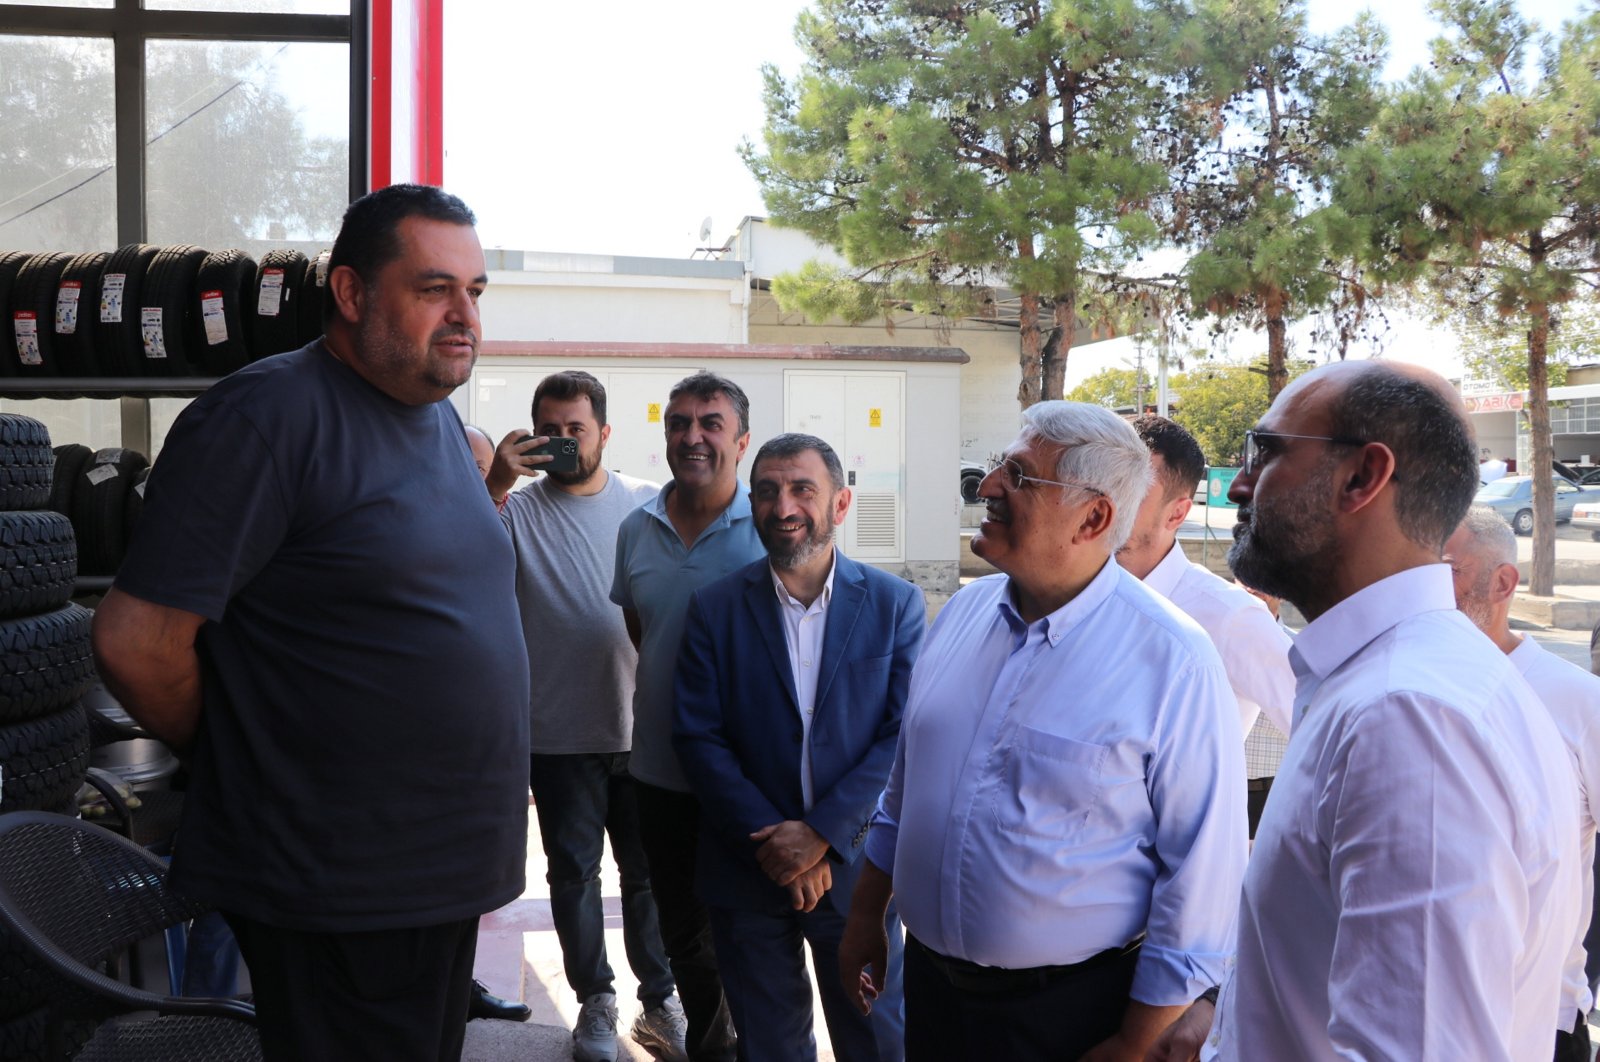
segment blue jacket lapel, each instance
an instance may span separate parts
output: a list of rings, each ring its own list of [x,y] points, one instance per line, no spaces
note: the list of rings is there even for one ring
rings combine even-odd
[[[751,567],[745,594],[745,602],[780,680],[780,686],[787,694],[791,707],[796,707],[798,702],[786,640],[779,612],[779,605],[767,563],[763,561]]]
[[[821,662],[815,704],[819,712],[826,703],[829,691],[861,613],[865,598],[864,580],[859,565],[836,551],[833,592],[828,606]]]

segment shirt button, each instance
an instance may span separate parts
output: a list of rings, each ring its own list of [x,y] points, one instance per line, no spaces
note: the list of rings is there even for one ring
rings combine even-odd
[[[803,666],[808,667],[812,666],[812,661],[808,659],[803,661]]]

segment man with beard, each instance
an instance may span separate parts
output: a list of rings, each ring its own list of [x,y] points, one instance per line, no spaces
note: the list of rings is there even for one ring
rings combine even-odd
[[[634,700],[634,729],[629,768],[636,782],[641,828],[664,944],[687,1018],[687,1051],[693,1062],[724,1062],[735,1057],[735,1041],[705,906],[696,893],[694,877],[701,809],[672,747],[673,685],[691,592],[750,563],[764,553],[753,522],[748,494],[738,481],[737,466],[749,443],[749,402],[739,385],[718,375],[701,371],[673,385],[663,417],[668,465],[674,476],[656,496],[625,517],[618,534],[611,600],[622,607],[627,629],[640,654]]]
[[[884,916],[892,894],[905,924],[906,1054],[910,1060],[1139,1060],[1157,1035],[1222,972],[1246,850],[1242,747],[1237,704],[1216,651],[1198,625],[1114,563],[1152,478],[1149,452],[1127,422],[1099,406],[1055,400],[1026,409],[1022,432],[979,486],[988,510],[973,549],[1002,572],[961,589],[936,618],[915,669],[895,762],[872,824],[840,954],[840,977],[858,1007],[867,1007],[886,963]]]
[[[1288,658],[1291,639],[1265,604],[1246,590],[1187,560],[1176,536],[1190,510],[1194,492],[1205,471],[1205,457],[1193,435],[1168,418],[1142,414],[1131,423],[1150,450],[1154,479],[1136,515],[1129,541],[1117,554],[1118,563],[1197,622],[1206,632],[1222,658],[1240,708],[1245,744],[1250,832],[1253,837],[1289,728],[1294,686]]]
[[[1593,865],[1600,812],[1600,678],[1543,649],[1534,639],[1512,632],[1508,613],[1518,585],[1516,540],[1507,522],[1487,506],[1474,506],[1445,545],[1444,561],[1451,566],[1457,606],[1508,658],[1547,708],[1576,765],[1580,797],[1579,850],[1583,868]],[[1554,1055],[1556,1062],[1589,1062],[1591,1055],[1587,1020],[1593,997],[1585,970],[1586,954],[1584,936],[1588,921],[1581,920],[1562,976],[1561,1003]],[[1586,870],[1580,877],[1582,896],[1581,911],[1587,916],[1593,909],[1595,885],[1593,875]]]
[[[899,926],[892,923],[882,992],[869,1017],[857,1013],[836,977],[837,951],[871,816],[891,766],[910,676],[926,623],[922,594],[906,581],[851,560],[836,549],[833,538],[852,501],[841,464],[832,446],[812,435],[784,434],[769,440],[756,455],[751,474],[752,517],[768,556],[692,594],[676,683],[674,745],[703,811],[697,880],[709,914],[730,1008],[746,1058],[778,1061],[816,1059],[810,982],[805,969],[805,944],[809,943],[834,1054],[841,1059],[890,1062],[903,1056]]]
[[[623,928],[627,957],[638,980],[641,1011],[631,1030],[635,1040],[681,1058],[684,1048],[685,1023],[663,949],[628,764],[637,651],[608,592],[618,530],[625,516],[656,493],[657,486],[601,467],[610,432],[605,388],[591,373],[570,370],[545,377],[534,391],[531,410],[535,438],[526,430],[511,431],[499,445],[486,485],[499,506],[516,554],[516,591],[532,678],[530,706],[530,781],[548,868],[552,916],[562,949],[566,977],[582,1008],[574,1030],[574,1057],[581,1062],[610,1062],[617,1057],[617,1000],[605,945],[605,923],[599,875],[607,835],[620,872]],[[554,437],[575,439],[579,447],[576,471],[546,471],[547,457],[526,452]],[[533,475],[546,473],[516,492],[506,493],[520,475]]]
[[[1317,1060],[1345,1058],[1526,1060],[1550,1056],[1565,958],[1577,933],[1580,873],[1576,832],[1578,797],[1567,753],[1551,720],[1515,669],[1455,607],[1450,571],[1438,558],[1478,489],[1475,451],[1460,399],[1442,378],[1418,367],[1384,362],[1345,362],[1308,372],[1285,389],[1245,441],[1244,461],[1229,496],[1241,506],[1230,561],[1241,581],[1293,602],[1310,621],[1290,651],[1297,682],[1294,733],[1258,831],[1240,905],[1236,962],[1222,991],[1207,1057]],[[1175,1028],[1153,1058],[1190,1059],[1203,1039],[1211,1004],[1202,1001]]]
[[[172,870],[174,888],[223,910],[249,967],[265,1058],[271,1062],[456,1060],[461,1055],[479,916],[516,898],[524,889],[528,659],[516,631],[512,549],[474,468],[460,419],[446,397],[470,376],[479,343],[478,299],[488,279],[471,211],[438,188],[398,184],[351,204],[331,255],[323,339],[239,369],[190,404],[176,421],[150,478],[143,516],[115,585],[97,612],[93,635],[101,675],[131,716],[190,760],[193,776]]]

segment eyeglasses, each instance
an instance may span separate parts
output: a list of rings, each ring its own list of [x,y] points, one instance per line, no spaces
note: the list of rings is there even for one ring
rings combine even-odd
[[[1346,436],[1329,437],[1249,430],[1246,431],[1242,465],[1239,474],[1247,477],[1253,475],[1266,460],[1271,458],[1276,440],[1291,439],[1322,441],[1335,445],[1350,446],[1364,446],[1368,441]]]
[[[1001,459],[991,462],[988,470],[990,474],[999,472],[1001,485],[1009,492],[1017,492],[1024,489],[1025,484],[1036,484],[1051,485],[1082,490],[1100,496],[1105,496],[1105,492],[1086,484],[1047,479],[1024,474],[1020,465],[1010,459]]]

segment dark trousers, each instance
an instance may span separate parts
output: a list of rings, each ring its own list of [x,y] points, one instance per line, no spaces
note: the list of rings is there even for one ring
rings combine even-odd
[[[1573,1032],[1557,1031],[1554,1054],[1554,1062],[1591,1062],[1591,1040],[1585,1014],[1577,1014]]]
[[[478,928],[477,918],[418,928],[346,933],[313,933],[279,929],[230,913],[226,915],[249,969],[265,1062],[460,1062]]]
[[[699,803],[695,796],[635,781],[641,837],[648,860],[653,893],[659,915],[662,938],[687,1021],[687,1049],[692,1062],[727,1062],[735,1057],[735,1035],[719,972],[707,911],[695,891],[695,867],[700,815]]]
[[[839,977],[837,952],[846,919],[826,897],[812,912],[757,912],[711,907],[709,913],[720,966],[743,1057],[761,1062],[813,1062],[817,1058],[811,984],[806,972],[805,953],[808,943],[833,1053],[838,1062],[900,1062],[904,1053],[904,1010],[901,980],[902,936],[897,916],[889,916],[890,951],[884,991],[874,1003],[870,1017],[861,1015],[851,1004]]]
[[[658,1007],[675,989],[665,953],[640,830],[633,778],[628,773],[628,754],[530,755],[530,780],[548,870],[552,915],[561,948],[567,981],[581,1002],[596,993],[613,991],[613,972],[607,958],[600,874],[604,841],[608,834],[620,874],[623,933],[628,962],[639,983],[638,995],[647,1007]]]
[[[1082,970],[1057,974],[1041,984],[1024,987],[1009,984],[994,991],[971,985],[958,987],[935,965],[926,949],[908,935],[905,954],[906,1062],[969,1062],[976,1059],[1005,1059],[1009,1062],[1052,1062],[1063,1059],[1075,1059],[1118,1031],[1126,1008],[1139,951],[1136,947],[1107,962],[1089,961]]]

